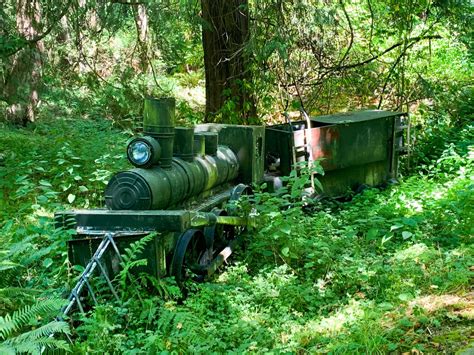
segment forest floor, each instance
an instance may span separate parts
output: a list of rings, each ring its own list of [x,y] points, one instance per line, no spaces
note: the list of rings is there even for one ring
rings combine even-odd
[[[122,289],[123,301],[100,306],[74,331],[78,339],[71,349],[76,353],[153,353],[158,351],[187,352],[230,352],[433,353],[472,353],[474,345],[474,296],[473,287],[474,261],[473,228],[474,158],[472,125],[457,129],[454,139],[444,141],[440,154],[405,173],[399,183],[383,189],[368,189],[346,202],[332,201],[317,202],[305,210],[285,197],[258,193],[259,211],[267,222],[265,227],[247,233],[245,247],[232,256],[230,264],[208,282],[196,285],[184,303],[179,301],[178,290],[171,280],[155,280],[153,292],[149,286],[132,290]],[[23,129],[0,126],[0,152],[4,157],[0,173],[0,315],[4,316],[24,306],[50,298],[64,297],[73,283],[74,270],[66,263],[68,232],[55,230],[52,221],[54,210],[101,207],[104,187],[112,172],[128,168],[123,148],[131,133],[118,131],[111,121],[68,119],[57,117]],[[39,326],[47,318],[43,315],[30,319],[10,333],[2,333],[0,323],[0,342]],[[141,292],[141,299],[133,296]]]

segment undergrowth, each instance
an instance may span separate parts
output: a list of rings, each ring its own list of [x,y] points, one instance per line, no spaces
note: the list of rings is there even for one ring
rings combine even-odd
[[[179,294],[174,283],[126,273],[119,275],[121,301],[99,306],[86,317],[76,332],[76,342],[70,349],[77,353],[206,352],[329,352],[334,353],[453,352],[472,342],[474,301],[472,287],[474,258],[473,235],[473,162],[472,125],[458,128],[457,141],[449,140],[437,154],[425,154],[423,162],[399,183],[384,190],[368,189],[348,202],[326,201],[301,204],[292,194],[257,194],[255,198],[263,227],[245,235],[245,245],[232,258],[232,264],[226,267],[210,282],[198,285],[184,302],[179,302]],[[15,339],[39,340],[53,332],[69,332],[62,324],[49,325],[55,316],[37,314],[28,320],[20,318],[13,330],[4,331],[8,321],[46,300],[65,296],[70,287],[65,241],[69,238],[68,232],[54,229],[51,216],[57,209],[101,207],[104,187],[111,173],[127,166],[122,150],[129,135],[117,132],[108,121],[46,120],[26,130],[0,126],[0,151],[5,157],[5,166],[0,167],[0,316],[1,347],[13,346]],[[124,262],[130,268],[143,265],[143,261],[134,261],[135,249],[131,247]]]

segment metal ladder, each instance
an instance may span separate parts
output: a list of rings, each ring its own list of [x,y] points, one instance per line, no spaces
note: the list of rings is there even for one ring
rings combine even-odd
[[[293,136],[292,153],[293,163],[295,171],[298,171],[297,160],[298,158],[304,156],[304,160],[307,164],[308,168],[311,169],[314,161],[312,146],[311,127],[311,121],[309,116],[305,110],[300,110],[301,115],[305,118],[307,127],[304,130],[304,144],[296,147]],[[310,193],[314,193],[315,191],[314,175],[312,173],[310,179],[311,184]],[[290,123],[289,115],[285,115],[285,117],[291,128],[291,121]]]

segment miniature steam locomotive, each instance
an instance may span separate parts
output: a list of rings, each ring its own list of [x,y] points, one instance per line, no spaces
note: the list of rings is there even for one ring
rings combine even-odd
[[[157,277],[174,276],[180,286],[187,277],[201,278],[214,272],[232,252],[235,236],[239,228],[252,222],[249,216],[237,216],[235,202],[243,194],[248,193],[251,185],[265,181],[273,190],[282,185],[281,177],[289,174],[298,162],[319,160],[326,174],[319,177],[326,195],[337,196],[362,184],[377,185],[397,176],[398,159],[402,146],[404,113],[381,111],[367,111],[311,118],[270,126],[248,126],[224,124],[203,124],[192,127],[175,127],[175,100],[170,98],[155,99],[151,97],[144,102],[143,136],[131,140],[127,147],[127,157],[134,168],[113,175],[105,190],[106,209],[65,211],[55,215],[59,226],[76,229],[76,233],[68,243],[69,259],[71,263],[86,266],[81,285],[74,290],[69,300],[77,300],[82,288],[88,287],[87,278],[96,267],[106,276],[118,271],[120,252],[132,242],[155,231],[157,236],[149,243],[144,256],[148,261],[146,271]],[[106,258],[107,248],[116,252]]]

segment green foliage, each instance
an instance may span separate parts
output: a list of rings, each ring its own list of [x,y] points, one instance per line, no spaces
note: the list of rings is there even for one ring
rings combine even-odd
[[[53,319],[58,314],[59,310],[64,303],[64,300],[52,299],[45,299],[31,306],[27,306],[3,317],[0,316],[0,339],[3,341],[0,344],[0,352],[7,354],[26,353],[36,354],[41,352],[43,348],[48,349],[61,349],[68,350],[69,348],[66,342],[63,340],[54,339],[52,336],[56,334],[70,334],[68,323],[61,321],[53,321],[46,323],[40,321],[42,317]],[[23,331],[25,328],[34,326],[32,330]]]
[[[276,194],[258,193],[252,200],[261,216],[263,227],[246,235],[246,246],[233,257],[236,262],[221,273],[211,282],[199,285],[181,305],[177,303],[178,289],[170,280],[158,280],[131,272],[123,273],[126,279],[135,281],[121,304],[101,305],[88,316],[78,330],[79,338],[72,350],[83,352],[124,352],[133,350],[193,352],[251,352],[266,351],[289,352],[303,349],[310,352],[370,353],[402,352],[415,350],[427,352],[456,351],[467,337],[463,329],[469,326],[470,318],[461,311],[469,310],[470,301],[467,297],[473,277],[471,267],[474,260],[472,218],[473,187],[470,178],[473,174],[472,148],[468,148],[469,126],[459,129],[458,145],[447,141],[431,154],[432,164],[415,171],[415,175],[385,190],[368,189],[348,202],[300,200],[300,191],[308,185],[308,173],[290,176],[288,188]],[[144,244],[140,241],[126,252],[128,266],[141,259],[136,247]],[[429,308],[447,297],[459,299],[456,307],[444,304],[435,310]],[[446,329],[459,330],[460,337],[443,337]],[[427,305],[423,303],[426,296],[433,300]]]
[[[349,202],[301,200],[300,193],[308,184],[308,170],[290,176],[286,189],[277,194],[259,193],[252,200],[263,221],[261,228],[247,234],[245,249],[236,252],[232,259],[235,263],[223,271],[211,282],[199,285],[182,304],[178,304],[179,290],[172,280],[159,280],[139,273],[140,253],[147,239],[130,246],[124,255],[124,270],[116,281],[123,298],[121,303],[102,304],[87,316],[77,331],[78,338],[72,349],[79,352],[125,352],[131,349],[151,349],[155,351],[212,352],[279,351],[366,352],[411,351],[415,343],[421,351],[436,351],[430,341],[432,336],[440,337],[446,328],[463,329],[469,322],[458,310],[444,307],[438,311],[410,311],[411,304],[425,297],[441,298],[447,295],[461,297],[468,292],[472,278],[472,207],[472,130],[468,124],[457,129],[457,138],[446,126],[440,126],[429,134],[420,136],[414,160],[423,161],[412,176],[384,191],[369,188]],[[128,136],[114,130],[110,122],[50,120],[28,129],[4,129],[0,144],[6,154],[6,166],[1,168],[3,202],[1,232],[2,237],[0,295],[0,311],[12,314],[47,294],[60,296],[68,276],[65,241],[69,236],[67,232],[54,230],[49,219],[53,210],[70,206],[69,195],[74,195],[73,207],[100,206],[104,183],[111,172],[125,166],[125,158],[115,159]],[[441,349],[456,349],[455,341],[445,340],[440,343]],[[38,201],[38,193],[59,192],[45,201]],[[29,324],[23,324],[10,338],[16,338]],[[70,130],[72,139],[61,138],[61,131]],[[429,139],[439,144],[429,149]],[[90,191],[80,191],[83,185]]]
[[[456,91],[467,85],[472,86],[472,29],[467,29],[467,23],[472,22],[472,4],[466,1],[444,2],[423,1],[415,3],[408,1],[367,1],[323,3],[309,0],[295,3],[274,1],[252,3],[253,35],[250,40],[249,49],[255,61],[252,67],[254,78],[253,87],[258,98],[260,111],[273,116],[276,104],[284,112],[296,102],[309,112],[326,114],[346,110],[366,108],[395,108],[399,110],[416,109],[416,104],[425,99],[430,106],[448,96],[450,101],[457,96]]]
[[[72,350],[78,352],[311,352],[352,353],[455,352],[472,333],[472,298],[470,294],[473,276],[473,177],[472,4],[467,1],[427,1],[285,2],[273,1],[250,1],[251,37],[244,51],[250,52],[252,80],[240,83],[242,91],[256,97],[260,116],[277,116],[279,111],[305,107],[309,112],[322,113],[358,108],[386,107],[412,111],[412,154],[404,159],[402,182],[384,190],[368,189],[348,202],[302,199],[299,194],[308,184],[308,171],[289,177],[287,188],[275,194],[259,192],[242,208],[256,208],[264,226],[246,233],[245,246],[233,255],[233,263],[209,283],[198,285],[185,301],[179,302],[180,292],[173,280],[159,280],[140,272],[140,254],[151,235],[130,246],[123,256],[122,271],[114,281],[121,292],[122,302],[99,305],[82,320]],[[103,207],[103,190],[111,174],[127,167],[123,146],[141,124],[142,99],[147,95],[178,97],[177,118],[182,126],[203,121],[204,82],[198,1],[148,2],[149,36],[146,44],[139,43],[136,23],[137,7],[115,2],[72,1],[64,22],[55,18],[66,3],[37,0],[42,8],[39,30],[55,25],[44,39],[41,102],[38,123],[22,129],[0,125],[0,353],[37,352],[43,348],[67,348],[63,341],[48,337],[53,333],[68,334],[67,325],[53,320],[61,303],[53,300],[67,293],[71,280],[66,258],[67,231],[55,230],[51,220],[54,210]],[[17,57],[9,54],[27,44],[16,28],[16,1],[6,1],[0,10],[0,78],[6,84]],[[239,121],[238,98],[229,96],[218,118],[233,123]],[[11,98],[0,91],[0,113],[6,109]]]
[[[146,247],[149,242],[156,238],[156,234],[153,233],[146,236],[135,242],[131,243],[129,247],[125,248],[125,252],[122,256],[122,262],[120,263],[121,269],[118,276],[120,281],[120,285],[122,292],[122,300],[129,293],[127,280],[129,279],[134,280],[130,273],[131,269],[141,266],[147,266],[147,259],[137,259],[142,254]]]

